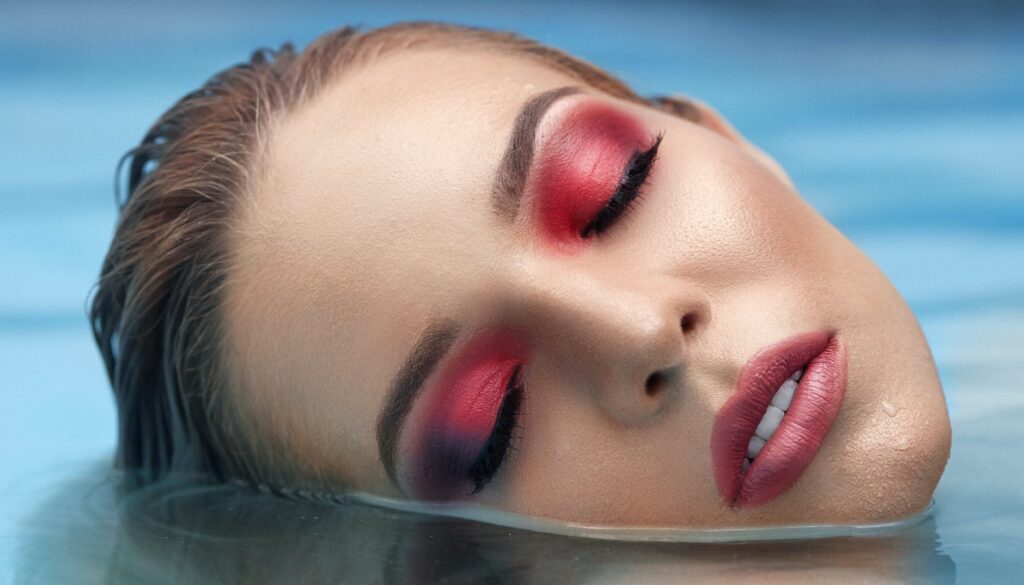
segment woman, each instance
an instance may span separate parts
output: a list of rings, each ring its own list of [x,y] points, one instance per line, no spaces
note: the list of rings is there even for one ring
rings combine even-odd
[[[888,521],[925,509],[948,457],[951,430],[934,364],[915,317],[879,269],[799,197],[782,169],[706,105],[677,98],[642,99],[601,69],[515,35],[416,22],[361,33],[347,28],[323,36],[303,51],[257,52],[249,63],[226,70],[166,112],[129,157],[129,191],[92,305],[93,327],[117,397],[120,417],[119,464],[152,480],[181,469],[240,479],[282,490],[355,491],[415,500],[467,502],[549,519],[597,525],[708,527]]]

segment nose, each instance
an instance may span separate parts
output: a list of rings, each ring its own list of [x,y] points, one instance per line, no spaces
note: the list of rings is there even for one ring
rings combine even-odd
[[[558,381],[558,386],[578,390],[593,401],[608,417],[627,425],[641,424],[659,414],[679,392],[694,343],[710,319],[709,298],[698,285],[675,276],[637,273],[616,268],[559,262],[532,261],[522,265],[514,286],[516,303],[535,340],[536,355],[544,363],[535,366],[545,369],[544,376]]]

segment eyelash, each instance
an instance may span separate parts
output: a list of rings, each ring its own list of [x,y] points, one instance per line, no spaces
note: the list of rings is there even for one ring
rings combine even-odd
[[[642,195],[641,190],[647,179],[655,161],[664,134],[658,134],[655,139],[653,145],[645,151],[635,151],[629,162],[616,190],[605,205],[585,227],[579,233],[580,237],[584,239],[599,235],[609,228],[629,207],[632,203]]]
[[[507,390],[496,419],[494,429],[469,470],[469,476],[474,485],[473,494],[478,493],[495,475],[515,440],[513,434],[518,425],[519,413],[524,394],[524,386],[521,377],[521,366],[517,366],[510,377]]]

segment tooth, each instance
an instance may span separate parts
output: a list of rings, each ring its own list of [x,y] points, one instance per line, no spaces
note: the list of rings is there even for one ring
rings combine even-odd
[[[744,473],[748,470],[751,465],[751,460],[746,458],[744,458],[741,471]]]
[[[781,410],[773,406],[769,405],[765,414],[755,430],[756,435],[767,441],[772,435],[778,427],[785,413]]]
[[[774,396],[771,402],[772,405],[784,411],[785,411],[789,408],[794,392],[798,385],[797,381],[788,378],[780,387]]]
[[[804,372],[804,368],[802,368],[793,373],[789,378],[798,382],[801,378]]]
[[[747,448],[747,458],[752,460],[758,455],[766,443],[766,441],[756,435],[752,436]]]

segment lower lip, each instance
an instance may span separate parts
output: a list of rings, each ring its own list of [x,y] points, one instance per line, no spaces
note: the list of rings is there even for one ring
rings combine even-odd
[[[770,502],[793,486],[814,458],[838,413],[846,388],[847,356],[845,345],[840,338],[828,332],[817,332],[800,335],[773,346],[755,356],[741,371],[736,390],[717,415],[712,430],[712,460],[715,478],[722,497],[734,508],[750,508]],[[745,474],[741,470],[748,442],[782,381],[805,364],[806,366],[791,404],[778,428],[759,453]],[[756,383],[769,370],[784,370],[785,376],[769,385]]]

